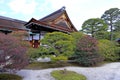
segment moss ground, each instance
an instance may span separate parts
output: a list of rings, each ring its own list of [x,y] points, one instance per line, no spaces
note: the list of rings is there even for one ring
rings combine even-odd
[[[76,73],[76,72],[64,70],[56,70],[52,72],[51,71],[51,75],[57,80],[86,80],[86,77],[84,75]]]

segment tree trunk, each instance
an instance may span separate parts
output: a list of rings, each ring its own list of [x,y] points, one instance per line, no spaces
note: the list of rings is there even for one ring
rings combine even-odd
[[[112,42],[113,38],[113,25],[111,24],[113,24],[111,19],[110,24],[110,39]]]

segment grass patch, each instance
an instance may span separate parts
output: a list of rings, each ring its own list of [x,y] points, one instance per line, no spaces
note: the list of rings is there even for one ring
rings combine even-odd
[[[9,74],[3,73],[5,74],[0,74],[0,80],[22,80],[22,77],[14,74]]]
[[[74,66],[81,67],[79,66],[83,67],[85,67],[77,63],[68,62],[64,61],[58,61],[56,62],[34,62],[30,63],[27,67],[24,68],[27,69],[31,69],[35,70],[42,69],[54,68],[65,67],[70,66]],[[100,63],[98,65],[94,66],[91,67],[99,67],[105,64],[109,63],[111,62],[104,62]]]
[[[69,66],[80,66],[78,64],[74,63],[70,63],[63,61],[58,61],[56,62],[33,62],[28,65],[25,69],[41,69],[54,68],[64,67]]]
[[[86,77],[84,75],[80,74],[77,73],[73,71],[63,70],[56,70],[52,72],[51,71],[51,75],[57,80],[86,80]]]

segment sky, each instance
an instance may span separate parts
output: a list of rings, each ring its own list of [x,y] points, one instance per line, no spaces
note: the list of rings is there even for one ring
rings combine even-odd
[[[105,11],[110,9],[111,8],[119,8],[120,10],[120,0],[0,0],[0,16],[3,16],[12,18],[21,20],[25,21],[29,21],[31,18],[40,19],[46,16],[63,7],[64,5],[66,8],[66,10],[70,19],[75,27],[76,27],[77,30],[80,30],[83,23],[87,20],[91,18],[100,18]]]

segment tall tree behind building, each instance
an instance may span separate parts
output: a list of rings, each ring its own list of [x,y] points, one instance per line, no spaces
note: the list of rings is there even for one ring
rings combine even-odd
[[[110,40],[113,40],[113,33],[114,29],[115,29],[119,28],[117,27],[116,26],[120,20],[120,9],[116,8],[112,8],[110,9],[105,11],[103,15],[101,17],[104,21],[105,19],[105,22],[109,25],[111,34],[110,35]]]
[[[89,34],[93,36],[91,37],[95,37],[96,33],[96,32],[103,31],[107,31],[108,26],[107,25],[104,21],[105,20],[103,20],[99,18],[92,18],[87,20],[83,23],[82,28],[82,30],[81,31],[87,34]]]

